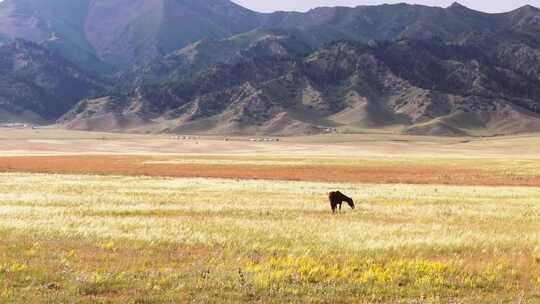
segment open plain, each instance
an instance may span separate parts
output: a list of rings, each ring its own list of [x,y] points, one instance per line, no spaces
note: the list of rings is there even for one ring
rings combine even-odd
[[[387,134],[330,135],[285,138],[275,141],[241,138],[139,135],[75,132],[51,129],[43,130],[0,130],[0,303],[299,303],[540,303],[540,135],[475,138],[418,137]],[[325,193],[338,189],[355,198],[356,209],[344,207],[342,215],[332,215]]]

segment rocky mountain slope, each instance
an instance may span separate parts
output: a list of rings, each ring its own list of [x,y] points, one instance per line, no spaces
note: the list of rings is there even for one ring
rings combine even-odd
[[[4,50],[1,101],[3,117],[19,117],[53,121],[62,116],[59,121],[67,127],[80,129],[155,132],[180,132],[304,134],[334,131],[355,131],[366,128],[388,128],[414,134],[458,135],[463,134],[494,134],[539,131],[540,94],[540,10],[529,5],[504,14],[488,14],[474,11],[456,3],[446,9],[404,4],[373,6],[317,8],[306,13],[283,12],[260,14],[241,7],[228,0],[6,0],[0,3],[0,49]]]
[[[0,37],[7,39],[22,39],[34,42],[46,47],[83,69],[105,71],[110,69],[109,65],[99,59],[93,47],[84,34],[85,22],[87,14],[88,0],[49,0],[45,1],[29,0],[5,0],[0,3]]]
[[[158,83],[165,80],[170,81],[178,80],[203,70],[215,64],[224,63],[232,64],[247,58],[253,58],[273,56],[299,56],[311,53],[316,47],[310,44],[296,31],[275,29],[253,31],[218,40],[210,39],[205,39],[189,45],[166,56],[158,58],[145,64],[133,66],[130,70],[120,73],[117,82],[125,87],[131,87],[146,84]]]
[[[0,122],[48,122],[53,121],[63,114],[84,97],[99,95],[107,91],[108,85],[94,76],[82,71],[62,58],[55,55],[48,50],[34,43],[22,40],[17,40],[0,46]]]
[[[53,44],[53,48],[57,53],[84,67],[91,68],[102,60],[101,65],[108,64],[117,67],[125,67],[131,64],[153,59],[155,56],[167,54],[188,44],[204,38],[223,38],[254,29],[260,25],[259,14],[239,6],[228,0],[117,0],[6,0],[0,3],[0,36],[12,38],[20,38],[43,44]]]
[[[520,10],[506,14],[487,14],[470,10],[456,3],[447,9],[403,4],[375,6],[360,6],[355,8],[333,7],[315,9],[306,13],[278,12],[270,14],[257,13],[239,6],[228,0],[49,0],[4,0],[0,5],[0,37],[19,38],[46,45],[59,54],[84,68],[106,70],[107,65],[119,68],[130,68],[132,64],[143,64],[204,39],[217,40],[252,31],[279,29],[297,31],[305,44],[319,47],[328,42],[343,39],[367,42],[371,40],[383,41],[406,37],[420,39],[438,37],[446,41],[462,39],[472,33],[491,34],[504,29],[526,27],[538,22],[536,8],[526,6]]]
[[[121,74],[118,82],[124,85],[139,85],[145,83],[176,79],[188,74],[199,71],[215,63],[232,63],[246,56],[302,55],[318,49],[326,43],[339,40],[361,41],[367,43],[379,41],[393,41],[404,38],[417,39],[430,39],[435,38],[449,43],[474,45],[492,52],[499,52],[505,47],[515,48],[519,45],[537,49],[540,36],[539,10],[529,5],[505,14],[487,14],[474,11],[455,3],[447,9],[403,4],[375,6],[362,6],[355,8],[319,8],[306,13],[291,13],[279,12],[266,16],[265,23],[255,30],[223,39],[213,39],[209,38],[193,43],[166,56],[159,56],[149,62],[135,66]],[[505,50],[507,57],[513,50]]]
[[[278,56],[246,58],[235,63],[217,65],[182,80],[138,87],[129,93],[83,101],[61,119],[66,126],[77,129],[100,129],[100,125],[107,129],[164,132],[200,132],[236,134],[261,133],[292,135],[318,133],[334,129],[349,130],[401,126],[405,132],[413,134],[460,135],[486,129],[496,133],[511,133],[540,129],[539,110],[540,78],[506,66],[504,62],[488,56],[479,48],[465,45],[449,44],[437,39],[423,40],[404,39],[394,42],[375,43],[371,45],[349,42],[335,42],[305,57]]]

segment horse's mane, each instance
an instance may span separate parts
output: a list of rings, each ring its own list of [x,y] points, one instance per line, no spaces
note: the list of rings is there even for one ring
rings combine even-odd
[[[352,199],[341,192],[340,191],[336,191],[334,192],[329,192],[328,194],[329,196],[336,195],[341,199],[347,201],[351,201]]]
[[[342,199],[346,201],[351,201],[352,199],[346,195],[340,192],[341,191],[336,191],[336,193],[340,196],[341,196]]]

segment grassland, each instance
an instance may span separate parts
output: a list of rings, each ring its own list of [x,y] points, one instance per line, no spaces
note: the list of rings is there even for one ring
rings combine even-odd
[[[540,303],[540,156],[533,150],[540,142],[536,137],[512,137],[499,139],[468,139],[390,138],[379,140],[367,135],[336,142],[337,138],[302,138],[279,143],[222,142],[216,139],[199,139],[195,142],[179,142],[161,138],[113,138],[106,139],[41,138],[37,148],[35,138],[15,139],[7,138],[0,159],[0,241],[0,303],[306,303]],[[337,188],[354,197],[357,206],[356,210],[346,209],[341,215],[331,216],[325,194]],[[14,157],[16,148],[27,151]],[[80,153],[82,144],[92,148]],[[202,147],[215,147],[202,153]],[[120,153],[122,147],[131,153]]]

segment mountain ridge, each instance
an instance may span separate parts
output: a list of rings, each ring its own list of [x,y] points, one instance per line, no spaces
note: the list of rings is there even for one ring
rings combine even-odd
[[[446,8],[401,4],[350,7],[320,7],[304,13],[294,12],[256,13],[227,0],[51,0],[47,2],[35,0],[6,0],[0,4],[0,45],[8,45],[22,38],[51,53],[41,57],[26,49],[7,54],[7,59],[34,54],[33,71],[51,81],[42,83],[25,74],[27,83],[33,84],[33,102],[16,102],[12,100],[28,100],[22,91],[12,92],[10,106],[17,104],[19,108],[11,110],[21,114],[26,106],[42,120],[59,122],[68,128],[148,132],[200,132],[248,134],[252,132],[293,135],[334,131],[341,132],[356,131],[366,128],[388,128],[405,133],[446,135],[515,133],[540,130],[537,116],[540,111],[540,10],[529,5],[506,13],[490,14],[472,10],[456,2]],[[68,75],[82,75],[80,95],[73,95],[68,85],[57,85],[53,75],[57,67],[70,83]],[[17,83],[21,75],[8,69],[3,78],[5,83]],[[59,66],[37,65],[38,60],[53,61]],[[65,98],[63,107],[53,96]]]
[[[489,14],[475,11],[458,4],[445,8],[400,4],[375,6],[341,7],[322,7],[313,9],[305,13],[291,12],[258,13],[242,7],[229,0],[112,0],[50,0],[46,2],[35,0],[6,0],[0,3],[0,36],[25,39],[38,43],[56,42],[54,51],[82,67],[89,67],[106,72],[113,66],[124,69],[135,63],[142,64],[158,56],[165,56],[201,39],[224,39],[231,36],[255,30],[284,29],[297,29],[321,44],[332,40],[345,39],[367,41],[372,40],[392,40],[404,35],[411,38],[429,38],[434,35],[447,39],[461,32],[472,30],[466,19],[462,22],[448,21],[452,13],[457,11],[477,14],[483,18],[492,19],[513,13],[519,15],[535,9],[531,6],[526,6],[504,14]],[[435,21],[441,24],[448,23],[446,27],[432,26]],[[429,29],[419,29],[419,24]],[[82,52],[83,56],[76,56]]]
[[[539,108],[535,98],[540,92],[540,80],[520,75],[499,66],[471,47],[446,44],[440,41],[412,40],[402,40],[395,42],[386,42],[371,46],[344,41],[331,44],[305,57],[248,57],[236,63],[215,65],[188,79],[141,87],[126,95],[110,96],[103,99],[86,101],[60,120],[69,128],[84,129],[102,124],[117,130],[127,127],[130,131],[153,132],[196,132],[234,134],[248,134],[252,132],[289,135],[319,133],[334,129],[343,131],[366,128],[381,128],[399,126],[406,134],[457,135],[473,134],[479,129],[489,129],[498,133],[514,133],[540,128]],[[136,121],[122,125],[109,121],[112,112],[119,121]],[[411,71],[409,64],[419,67]],[[523,90],[514,82],[528,89]],[[94,115],[88,115],[89,108]]]

